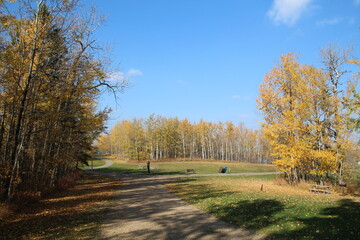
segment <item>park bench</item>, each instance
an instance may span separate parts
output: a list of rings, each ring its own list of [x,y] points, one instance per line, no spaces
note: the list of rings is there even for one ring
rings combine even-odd
[[[332,188],[330,186],[320,185],[312,185],[310,189],[311,192],[321,193],[330,194],[332,193]]]
[[[195,169],[187,169],[187,172],[188,174],[191,173],[195,174],[196,173]]]

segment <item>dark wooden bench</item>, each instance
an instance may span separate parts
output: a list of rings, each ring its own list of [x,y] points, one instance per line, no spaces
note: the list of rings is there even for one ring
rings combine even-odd
[[[311,192],[321,193],[330,194],[332,193],[332,189],[331,186],[319,185],[312,185],[310,189]]]
[[[187,172],[188,174],[191,173],[195,174],[196,173],[195,169],[187,169]]]

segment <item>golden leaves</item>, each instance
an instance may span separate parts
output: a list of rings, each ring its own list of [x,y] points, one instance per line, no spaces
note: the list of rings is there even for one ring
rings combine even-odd
[[[327,85],[326,73],[319,69],[312,66],[299,64],[292,53],[281,56],[280,61],[264,78],[259,90],[260,94],[257,101],[257,105],[264,115],[266,123],[262,123],[264,133],[271,147],[271,154],[275,159],[275,163],[283,171],[292,174],[296,174],[301,171],[304,174],[324,174],[327,172],[334,172],[337,168],[338,162],[341,161],[343,156],[335,153],[343,152],[349,145],[346,129],[341,111],[341,102],[339,96],[329,94],[331,86]]]

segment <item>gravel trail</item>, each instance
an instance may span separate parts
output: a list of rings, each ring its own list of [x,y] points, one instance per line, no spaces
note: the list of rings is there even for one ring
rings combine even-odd
[[[264,237],[223,222],[208,214],[181,200],[169,193],[164,185],[169,182],[180,176],[167,176],[121,175],[115,174],[115,176],[122,176],[123,183],[122,188],[118,191],[117,196],[108,213],[104,218],[100,238],[108,240],[113,239],[145,239],[149,240],[154,239],[166,240],[175,239],[263,239]],[[198,174],[189,176],[200,176]]]

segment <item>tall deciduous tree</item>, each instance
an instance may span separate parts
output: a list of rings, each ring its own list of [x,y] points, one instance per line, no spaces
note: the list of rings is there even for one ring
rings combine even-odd
[[[349,128],[354,130],[359,133],[360,131],[360,117],[359,119],[360,113],[360,94],[357,90],[357,84],[354,83],[359,79],[360,75],[360,72],[358,72],[353,75],[355,79],[355,82],[350,85],[348,90],[350,95],[345,98],[345,104],[348,110],[347,115],[348,113]],[[349,63],[353,64],[358,67],[360,67],[360,60],[349,60]]]
[[[325,118],[326,123],[327,133],[332,141],[333,148],[336,148],[336,157],[338,161],[338,178],[341,184],[343,177],[343,171],[345,162],[345,155],[344,153],[348,147],[348,141],[347,136],[349,133],[347,126],[346,112],[344,110],[343,92],[340,87],[344,84],[342,78],[347,72],[343,67],[348,63],[348,59],[351,53],[351,49],[341,50],[330,44],[330,45],[322,49],[321,52],[322,61],[325,67],[326,83],[328,90],[327,92],[328,98],[331,102],[327,110],[326,119]]]
[[[349,147],[349,133],[346,129],[346,125],[341,119],[344,111],[340,103],[340,97],[335,87],[339,81],[328,81],[328,73],[312,66],[299,64],[293,54],[281,56],[280,63],[271,70],[265,77],[260,87],[260,95],[258,99],[258,108],[262,111],[265,121],[262,125],[266,136],[269,141],[272,156],[276,159],[274,163],[286,174],[288,181],[292,183],[313,176],[317,176],[322,180],[326,179],[330,174],[336,174],[341,183],[342,169],[345,154]]]
[[[1,118],[0,149],[0,194],[10,201],[18,191],[38,191],[56,186],[61,178],[76,167],[78,161],[86,161],[86,153],[90,150],[92,143],[103,129],[104,122],[107,117],[107,110],[96,112],[96,99],[103,87],[115,89],[123,86],[122,83],[113,85],[107,82],[107,69],[104,65],[104,61],[96,57],[100,55],[94,44],[93,34],[98,24],[97,19],[93,13],[87,18],[76,15],[77,0],[44,0],[34,1],[20,0],[13,3],[6,1],[0,1],[0,10],[7,9],[1,17],[0,26],[0,114]]]
[[[267,162],[269,158],[267,142],[260,130],[255,130],[247,129],[242,125],[235,126],[232,122],[220,123],[215,123],[207,122],[202,120],[197,123],[191,123],[188,119],[180,120],[177,118],[167,118],[151,114],[147,120],[140,119],[126,120],[116,124],[108,136],[104,135],[100,136],[98,142],[98,146],[102,152],[107,152],[118,155],[126,159],[139,160],[143,160],[147,159],[156,160],[167,158],[187,158],[210,159],[241,161],[262,163]]]

